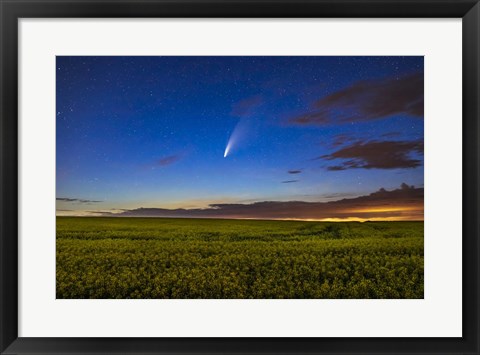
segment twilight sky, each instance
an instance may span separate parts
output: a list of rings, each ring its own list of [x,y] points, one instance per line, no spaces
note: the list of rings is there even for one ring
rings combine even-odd
[[[59,56],[57,60],[56,173],[57,215],[106,215],[243,218],[282,218],[331,220],[398,219],[423,219],[423,117],[423,57],[73,57]]]

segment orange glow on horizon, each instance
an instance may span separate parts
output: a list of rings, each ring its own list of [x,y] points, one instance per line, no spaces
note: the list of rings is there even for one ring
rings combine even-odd
[[[387,207],[383,207],[377,206],[379,207],[370,207],[357,209],[353,209],[342,211],[344,213],[376,213],[397,212],[413,212],[411,211],[423,212],[423,206],[403,206]]]
[[[384,217],[362,218],[357,217],[337,218],[327,218],[319,220],[319,221],[324,222],[365,222],[369,221],[373,222],[377,222],[400,221],[423,221],[423,217],[422,219],[416,218],[411,217],[413,216],[397,216],[393,217]]]

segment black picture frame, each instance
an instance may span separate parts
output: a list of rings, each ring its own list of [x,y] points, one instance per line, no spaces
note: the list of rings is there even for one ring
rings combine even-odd
[[[479,156],[480,148],[479,121],[480,6],[477,0],[245,0],[110,0],[0,0],[1,30],[1,87],[0,104],[1,108],[0,127],[1,136],[0,205],[0,350],[2,354],[167,354],[358,354],[480,354],[479,299],[479,226]],[[95,18],[200,17],[267,17],[303,17],[430,18],[462,18],[463,74],[463,272],[463,337],[459,338],[18,338],[18,147],[18,96],[18,18]]]

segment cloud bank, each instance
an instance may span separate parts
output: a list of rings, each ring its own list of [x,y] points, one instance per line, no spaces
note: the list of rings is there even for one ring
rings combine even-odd
[[[115,215],[121,217],[159,217],[192,218],[226,218],[249,219],[291,219],[314,220],[374,220],[378,219],[389,220],[423,220],[423,199],[424,193],[423,188],[417,188],[404,184],[398,189],[388,191],[383,188],[366,196],[327,202],[314,202],[292,201],[283,202],[275,201],[267,201],[248,204],[211,204],[208,208],[200,209],[174,209],[152,208],[141,208],[125,211]]]
[[[366,169],[396,169],[415,168],[422,165],[422,161],[411,156],[415,154],[423,154],[423,141],[418,140],[416,141],[358,141],[352,144],[343,147],[333,153],[321,156],[317,158],[329,161],[339,161],[338,165],[327,166],[327,170],[336,171],[361,168]]]
[[[377,80],[367,80],[356,82],[347,87],[322,98],[314,102],[312,111],[304,113],[290,119],[290,123],[298,125],[322,125],[371,121],[386,118],[394,115],[403,114],[422,119],[424,115],[424,78],[423,73],[416,73],[401,77],[393,77]]]

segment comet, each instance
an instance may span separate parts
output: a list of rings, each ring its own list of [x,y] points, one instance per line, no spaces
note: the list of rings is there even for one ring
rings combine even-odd
[[[230,137],[230,138],[225,149],[224,156],[224,158],[226,158],[230,152],[231,149],[235,141],[236,136],[235,133],[235,129],[234,131]]]
[[[228,143],[225,150],[224,154],[224,158],[226,158],[230,150],[230,143]]]
[[[224,158],[230,155],[239,148],[239,144],[241,143],[244,145],[250,140],[254,138],[255,124],[254,120],[250,117],[242,117],[237,123],[232,132],[227,143],[224,153]]]
[[[245,134],[247,130],[247,124],[246,120],[240,120],[236,125],[228,140],[224,153],[224,158],[225,158],[230,154],[232,150],[238,143]]]

